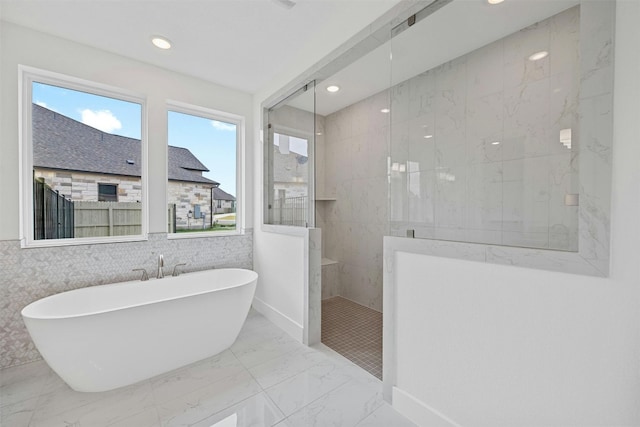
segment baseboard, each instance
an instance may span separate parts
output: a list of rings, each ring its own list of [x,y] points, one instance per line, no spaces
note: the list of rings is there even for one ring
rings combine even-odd
[[[252,304],[253,308],[277,326],[286,332],[299,342],[303,342],[303,334],[304,330],[302,325],[299,324],[275,308],[256,297],[254,297]]]
[[[430,427],[461,427],[460,425],[433,408],[425,404],[410,394],[396,387],[393,387],[393,395],[392,400],[394,409],[419,426]]]

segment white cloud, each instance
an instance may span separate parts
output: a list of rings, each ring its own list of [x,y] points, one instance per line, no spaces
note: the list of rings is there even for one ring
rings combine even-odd
[[[121,122],[115,117],[111,111],[107,110],[102,110],[94,111],[89,109],[81,110],[82,123],[108,133],[111,133],[122,128]]]
[[[235,125],[217,121],[213,120],[212,119],[211,124],[215,129],[223,131],[233,131],[237,130]]]
[[[42,101],[36,101],[35,104],[45,108],[51,111],[58,113],[58,110],[47,105],[47,103]]]

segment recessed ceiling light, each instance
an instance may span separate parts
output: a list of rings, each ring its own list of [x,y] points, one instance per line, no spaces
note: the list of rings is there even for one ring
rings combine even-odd
[[[425,135],[424,137],[425,139],[429,139],[433,137],[433,135],[432,135],[428,134],[430,135]]]
[[[390,111],[390,109],[386,108],[384,108],[380,110],[382,113],[389,113]]]
[[[505,0],[487,0],[487,3],[493,5],[499,4],[503,2]]]
[[[322,134],[322,132],[317,132],[316,134],[317,136],[321,136]]]
[[[151,40],[154,45],[159,48],[162,49],[166,50],[171,48],[171,43],[168,39],[161,36],[153,36]]]
[[[490,144],[494,145],[498,145],[501,143],[499,141],[495,141]]]
[[[329,92],[334,93],[339,91],[340,89],[340,87],[336,85],[331,85],[326,88],[326,90]]]
[[[548,56],[549,53],[546,51],[540,51],[530,55],[528,59],[532,61],[536,61],[544,58]]]

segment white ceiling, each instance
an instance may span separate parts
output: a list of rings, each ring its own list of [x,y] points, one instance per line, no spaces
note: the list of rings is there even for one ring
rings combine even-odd
[[[499,5],[491,6],[484,0],[455,0],[450,3],[362,58],[319,84],[316,89],[316,112],[321,115],[329,114],[384,90],[391,84],[396,84],[490,43],[578,4],[579,0],[507,0]],[[341,90],[335,94],[327,92],[326,87],[333,84],[340,86]],[[393,62],[390,66],[390,56],[393,52]],[[289,105],[297,105],[294,99]]]
[[[11,22],[118,54],[250,93],[256,93],[275,79],[282,70],[292,67],[310,66],[394,6],[400,0],[296,0],[297,4],[291,9],[284,8],[275,0],[0,0],[2,19]],[[150,44],[150,37],[157,34],[165,36],[173,42],[173,49],[163,52]],[[315,58],[311,64],[300,64],[301,58]]]

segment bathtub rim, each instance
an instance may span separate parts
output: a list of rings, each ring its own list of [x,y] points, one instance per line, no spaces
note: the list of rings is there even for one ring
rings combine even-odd
[[[254,270],[239,268],[221,268],[219,269],[212,269],[195,271],[181,274],[179,277],[187,276],[199,273],[221,271],[239,271],[251,273],[252,278],[244,282],[202,291],[187,293],[176,296],[161,298],[134,304],[125,304],[107,309],[103,310],[97,310],[89,313],[85,313],[61,315],[34,315],[33,311],[46,300],[66,293],[75,292],[84,292],[99,287],[115,287],[128,284],[137,284],[142,283],[150,285],[150,283],[137,280],[132,280],[84,287],[60,292],[35,300],[24,307],[21,311],[21,315],[23,319],[36,320],[59,320],[70,319],[93,316],[103,314],[154,304],[196,296],[235,288],[248,285],[258,280],[259,275]],[[150,279],[149,282],[153,282],[160,279]],[[171,276],[166,278],[171,279]]]

